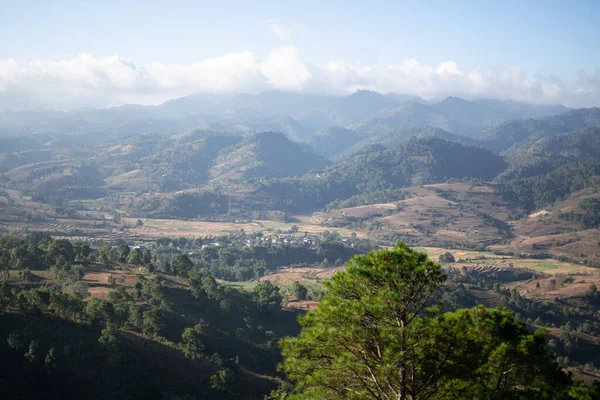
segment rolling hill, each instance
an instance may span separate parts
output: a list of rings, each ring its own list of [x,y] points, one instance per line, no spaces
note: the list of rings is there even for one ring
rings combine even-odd
[[[548,173],[561,166],[566,164],[596,160],[600,160],[600,128],[593,127],[580,129],[567,133],[541,137],[542,138],[532,137],[514,145],[504,154],[512,167],[503,174],[501,178],[512,177],[524,177]]]
[[[483,146],[488,148],[495,152],[500,153],[508,149],[517,143],[530,138],[538,138],[555,135],[561,133],[568,133],[574,130],[590,127],[600,127],[600,108],[590,108],[588,109],[577,109],[559,115],[538,119],[517,120],[506,122],[482,132],[479,138]]]
[[[411,138],[415,137],[419,138],[434,137],[440,138],[449,141],[453,141],[473,145],[479,145],[478,141],[465,136],[456,135],[437,127],[429,126],[416,126],[414,127],[404,128],[391,131],[377,135],[364,138],[359,142],[344,150],[336,156],[341,159],[366,150],[370,146],[394,147]]]
[[[421,126],[430,126],[440,128],[455,134],[471,134],[477,131],[478,127],[474,125],[454,120],[445,114],[434,109],[432,107],[415,102],[410,102],[380,112],[375,116],[364,120],[351,126],[350,128],[366,135],[379,135],[407,128]]]
[[[225,181],[247,179],[270,178],[279,178],[299,176],[312,169],[323,169],[328,163],[325,158],[312,152],[309,148],[289,140],[283,133],[264,132],[247,137],[239,143],[221,150],[213,165],[210,169],[211,181]]]
[[[501,157],[493,155],[489,150],[448,141],[433,137],[413,138],[393,148],[366,152],[342,161],[319,173],[308,174],[301,178],[282,180],[273,180],[262,183],[257,190],[268,196],[270,202],[263,207],[293,211],[302,211],[320,209],[331,201],[345,199],[358,194],[416,185],[441,182],[448,179],[469,177],[489,180],[505,169],[507,165]]]

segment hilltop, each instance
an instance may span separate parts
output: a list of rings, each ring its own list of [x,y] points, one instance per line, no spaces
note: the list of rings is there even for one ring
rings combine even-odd
[[[249,136],[239,143],[221,150],[210,170],[211,179],[215,181],[234,180],[244,180],[262,178],[279,178],[299,176],[312,169],[318,170],[324,168],[328,163],[325,158],[314,153],[309,149],[291,141],[284,135],[279,133],[264,132]]]

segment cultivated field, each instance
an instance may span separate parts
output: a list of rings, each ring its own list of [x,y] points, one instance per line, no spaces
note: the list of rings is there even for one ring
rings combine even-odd
[[[348,226],[357,231],[370,229],[370,235],[391,240],[404,240],[414,245],[465,244],[472,246],[487,245],[504,241],[507,234],[505,225],[501,221],[517,211],[510,208],[508,204],[496,195],[493,186],[486,184],[454,183],[405,188],[408,198],[394,203],[384,203],[353,207],[314,214],[313,219],[314,223],[331,226]]]
[[[456,260],[455,267],[467,266],[492,267],[508,267],[513,268],[526,269],[541,273],[550,275],[567,274],[593,274],[600,273],[600,270],[582,265],[550,259],[541,259],[522,258],[498,255],[490,252],[484,252],[461,250],[457,250],[429,247],[417,247],[416,249],[423,251],[432,259],[437,261],[440,255],[444,253],[449,252],[453,254]]]
[[[345,237],[355,234],[361,238],[371,237],[382,245],[389,245],[401,239],[413,246],[460,248],[485,248],[515,253],[546,253],[572,260],[600,262],[600,229],[582,230],[580,224],[559,218],[559,214],[577,209],[580,198],[574,198],[547,208],[522,218],[522,210],[512,208],[496,194],[493,184],[460,183],[428,185],[403,189],[408,197],[402,201],[359,206],[308,215],[290,215],[289,221],[240,219],[234,222],[219,222],[192,220],[141,218],[142,225],[137,225],[138,219],[127,215],[128,206],[149,196],[122,191],[115,196],[90,200],[68,200],[64,206],[74,206],[78,212],[69,214],[56,207],[34,201],[15,190],[0,190],[0,229],[20,231],[45,231],[55,236],[72,239],[141,242],[153,241],[160,237],[178,238],[183,237],[191,238],[222,235],[234,232],[268,232],[289,231],[295,225],[300,233],[317,234],[327,231],[334,231]],[[550,273],[563,273],[565,267],[555,263],[541,262],[528,262],[522,266]],[[134,170],[122,174],[123,178],[138,179],[140,171]],[[29,172],[31,166],[23,166],[13,169],[14,174]],[[116,209],[123,217],[117,223],[113,218],[114,213]],[[172,193],[154,193],[161,199],[167,199]],[[582,194],[581,198],[599,196],[595,194]],[[116,151],[124,151],[120,146]],[[116,180],[110,184],[120,183]]]

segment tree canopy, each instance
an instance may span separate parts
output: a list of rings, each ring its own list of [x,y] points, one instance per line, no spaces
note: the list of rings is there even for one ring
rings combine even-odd
[[[441,314],[437,306],[432,306],[432,295],[446,279],[441,267],[429,260],[425,254],[410,249],[400,242],[394,249],[376,251],[354,258],[345,270],[335,275],[327,285],[328,293],[316,310],[301,318],[302,332],[298,337],[282,339],[284,361],[281,367],[296,384],[298,398],[333,399],[343,398],[356,399],[370,398],[377,399],[547,399],[570,398],[571,377],[563,372],[547,349],[543,331],[529,332],[525,325],[517,321],[511,311],[480,307]]]

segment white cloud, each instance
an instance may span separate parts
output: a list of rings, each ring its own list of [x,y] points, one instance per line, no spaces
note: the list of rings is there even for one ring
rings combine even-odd
[[[292,34],[292,29],[284,25],[277,19],[271,19],[266,22],[270,25],[269,26],[272,34],[276,36],[279,40],[284,41],[290,41]]]
[[[298,50],[295,47],[291,46],[279,49],[271,52],[264,62],[261,63],[259,68],[261,72],[266,79],[266,83],[270,86],[274,88],[289,90],[301,90],[306,83],[311,79],[311,74],[308,68],[300,58]]]
[[[128,103],[157,104],[172,98],[199,92],[256,92],[275,89],[338,94],[351,93],[359,89],[368,89],[386,93],[392,92],[417,95],[432,100],[452,95],[470,98],[496,98],[548,104],[561,103],[571,107],[600,106],[600,70],[593,73],[580,72],[576,83],[570,87],[555,77],[538,77],[529,75],[519,66],[506,66],[466,69],[451,61],[444,61],[436,65],[425,65],[414,59],[408,59],[398,65],[358,65],[345,60],[331,60],[321,67],[304,62],[298,49],[292,45],[273,50],[262,60],[251,52],[230,53],[188,64],[170,64],[154,63],[139,66],[130,59],[118,56],[96,58],[90,54],[82,54],[74,58],[56,61],[42,60],[27,62],[12,60],[0,60],[0,110],[37,107],[65,109],[81,107],[104,107]]]

